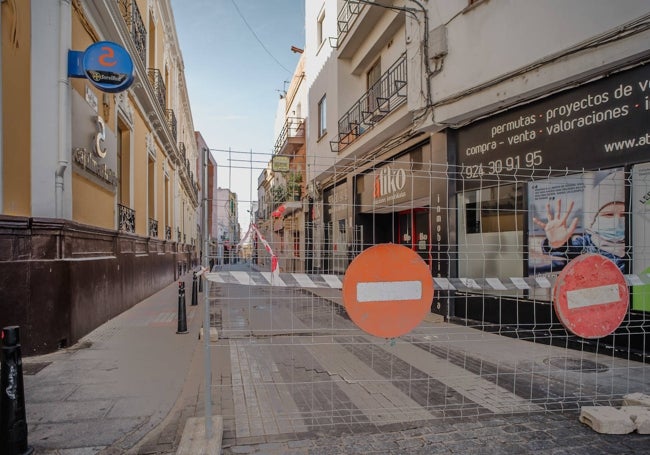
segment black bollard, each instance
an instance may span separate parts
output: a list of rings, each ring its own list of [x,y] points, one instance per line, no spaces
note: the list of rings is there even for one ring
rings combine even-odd
[[[191,306],[197,306],[198,304],[197,280],[197,276],[196,272],[193,272],[192,294],[191,302]]]
[[[178,310],[178,317],[177,334],[184,334],[188,333],[187,326],[186,312],[185,299],[185,295],[184,282],[179,281]]]
[[[28,447],[28,430],[26,417],[21,350],[18,326],[3,327],[1,334],[2,344],[2,351],[0,383],[0,453],[7,455],[28,455],[34,452],[33,448]]]
[[[199,286],[198,290],[200,294],[201,293],[203,292],[203,274],[201,274],[201,276],[199,278]]]

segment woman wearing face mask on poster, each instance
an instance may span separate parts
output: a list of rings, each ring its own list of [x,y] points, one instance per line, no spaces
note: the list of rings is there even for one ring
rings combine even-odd
[[[533,218],[534,223],[544,229],[546,237],[542,244],[542,251],[546,254],[563,259],[553,266],[553,270],[559,270],[572,259],[582,254],[591,253],[598,253],[612,260],[624,274],[626,269],[625,250],[625,211],[623,170],[607,174],[600,180],[595,177],[593,186],[586,189],[585,199],[589,200],[589,206],[598,207],[590,212],[585,211],[585,233],[581,235],[574,235],[579,220],[575,216],[567,226],[567,223],[574,205],[574,201],[569,201],[566,213],[562,214],[562,201],[558,199],[553,212],[549,202],[546,206],[547,222]],[[589,223],[588,212],[594,215]]]

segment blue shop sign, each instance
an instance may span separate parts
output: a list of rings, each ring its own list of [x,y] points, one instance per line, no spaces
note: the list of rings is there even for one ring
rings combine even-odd
[[[133,68],[133,61],[127,51],[115,42],[101,41],[91,45],[84,51],[69,51],[68,66],[68,77],[86,78],[98,89],[105,92],[115,93],[127,90],[134,81]]]

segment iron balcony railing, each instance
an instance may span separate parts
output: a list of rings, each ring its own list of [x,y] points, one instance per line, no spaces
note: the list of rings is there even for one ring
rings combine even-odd
[[[164,81],[160,70],[153,68],[149,68],[147,72],[150,82],[154,90],[155,95],[161,108],[166,111],[166,89]]]
[[[285,122],[281,131],[276,140],[273,152],[273,154],[278,154],[284,147],[290,139],[303,138],[305,137],[305,129],[304,118],[292,117],[288,117]]]
[[[146,65],[146,48],[147,32],[138,7],[135,0],[118,0],[118,4],[123,18],[129,30],[138,55],[143,64]]]
[[[119,231],[134,233],[135,231],[135,211],[128,207],[118,203],[119,220],[118,227]]]
[[[165,240],[170,241],[172,237],[172,230],[170,226],[165,226]]]
[[[149,227],[148,225],[149,232],[149,236],[152,237],[158,237],[158,221],[154,219],[149,218],[148,223],[149,221]]]
[[[172,136],[175,142],[177,139],[177,122],[175,114],[173,110],[174,109],[167,109],[166,111],[167,123],[169,127],[172,134]]]
[[[406,101],[407,71],[406,54],[402,54],[398,60],[392,65],[368,91],[364,93],[338,121],[338,138],[332,142],[332,148],[337,147],[339,152],[359,137],[375,124],[379,122]]]
[[[360,11],[366,6],[357,0],[345,0],[337,17],[337,46],[339,48],[356,20],[360,12]]]

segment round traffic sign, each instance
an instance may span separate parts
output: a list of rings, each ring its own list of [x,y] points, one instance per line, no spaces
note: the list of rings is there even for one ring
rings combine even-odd
[[[380,337],[391,338],[406,334],[418,325],[429,311],[433,296],[433,280],[429,270],[422,258],[415,252],[404,246],[393,244],[379,244],[363,251],[349,266],[344,277],[342,292],[344,304],[348,314],[354,323],[367,333]]]
[[[555,312],[561,322],[570,332],[583,338],[600,338],[610,334],[619,327],[627,312],[629,295],[627,284],[623,275],[614,262],[599,254],[591,253],[579,256],[567,264],[560,274],[555,284],[553,292],[553,304]]]

